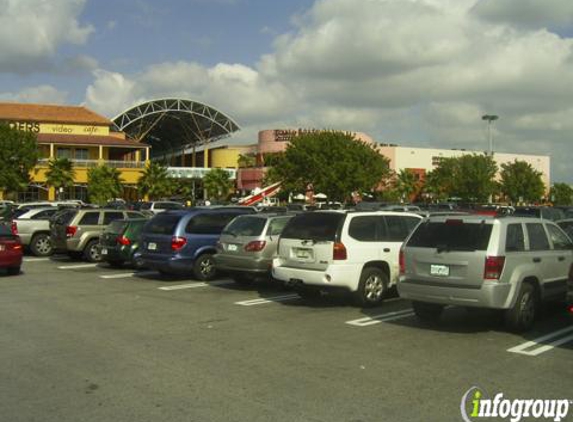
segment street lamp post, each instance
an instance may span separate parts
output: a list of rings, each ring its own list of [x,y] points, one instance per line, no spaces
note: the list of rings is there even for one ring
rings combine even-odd
[[[491,130],[491,123],[496,120],[500,117],[496,115],[489,115],[487,114],[482,116],[482,120],[484,120],[488,122],[488,133],[489,149],[489,153],[492,157],[494,152],[493,149],[493,138]]]

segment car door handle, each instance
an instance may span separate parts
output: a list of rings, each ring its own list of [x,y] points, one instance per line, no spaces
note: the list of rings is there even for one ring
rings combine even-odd
[[[533,258],[533,262],[537,263],[541,262],[541,258],[537,257],[535,258]]]
[[[383,252],[389,252],[392,251],[388,248],[385,248],[384,247]]]
[[[565,257],[561,256],[559,256],[558,259],[558,261],[564,261],[565,259]]]

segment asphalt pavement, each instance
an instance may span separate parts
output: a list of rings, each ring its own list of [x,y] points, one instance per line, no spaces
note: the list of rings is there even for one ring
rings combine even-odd
[[[536,328],[525,336],[506,332],[497,314],[449,307],[438,326],[425,326],[414,317],[408,302],[394,296],[377,309],[359,309],[343,296],[328,296],[308,304],[292,292],[268,283],[239,288],[227,277],[206,284],[189,278],[168,278],[151,271],[119,270],[57,256],[51,259],[26,257],[21,276],[0,276],[0,421],[76,422],[105,421],[139,422],[150,421],[349,422],[384,421],[463,421],[460,407],[464,394],[475,385],[492,396],[501,392],[506,398],[557,399],[573,400],[573,321],[560,306],[547,307]],[[565,420],[573,420],[573,403]]]

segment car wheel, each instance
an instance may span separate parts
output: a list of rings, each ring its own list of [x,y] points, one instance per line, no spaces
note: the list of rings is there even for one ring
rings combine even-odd
[[[101,253],[99,246],[99,241],[96,239],[89,241],[84,250],[84,251],[83,255],[86,260],[90,262],[99,262],[102,260]]]
[[[443,311],[444,307],[443,305],[430,303],[421,302],[413,301],[412,305],[414,313],[421,321],[435,323],[439,320]]]
[[[302,285],[304,286],[296,286],[295,289],[296,293],[302,298],[309,301],[314,301],[320,299],[322,295],[320,289],[310,286],[306,286]]]
[[[193,267],[194,275],[196,279],[204,281],[208,281],[214,279],[216,274],[215,262],[212,254],[205,253],[201,255],[196,259]]]
[[[523,332],[531,329],[537,316],[538,302],[534,286],[530,283],[524,282],[522,284],[515,303],[513,307],[505,311],[505,323],[508,329],[515,332]]]
[[[20,274],[21,270],[21,267],[19,266],[17,267],[11,267],[7,268],[7,271],[8,275],[16,275]]]
[[[132,265],[136,270],[140,270],[144,268],[145,266],[143,259],[140,257],[134,257],[132,261]]]
[[[50,256],[53,252],[53,248],[50,236],[44,233],[40,233],[33,236],[30,245],[30,249],[32,253],[36,256]]]
[[[368,267],[363,270],[360,279],[358,289],[355,293],[356,302],[359,306],[366,307],[372,307],[380,304],[388,291],[388,286],[389,282],[387,273],[380,269],[375,267]]]

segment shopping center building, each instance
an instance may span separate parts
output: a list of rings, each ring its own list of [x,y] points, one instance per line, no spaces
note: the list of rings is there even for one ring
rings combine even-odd
[[[0,103],[0,121],[16,129],[36,133],[40,157],[36,169],[31,172],[31,182],[27,189],[19,193],[19,200],[53,200],[57,196],[54,188],[47,185],[46,174],[50,160],[56,158],[67,158],[72,161],[74,172],[74,186],[61,193],[64,198],[87,199],[87,170],[102,164],[119,169],[124,184],[126,196],[130,196],[129,190],[134,189],[149,157],[149,145],[126,138],[125,132],[115,131],[113,121],[84,107],[74,106],[4,103]]]

